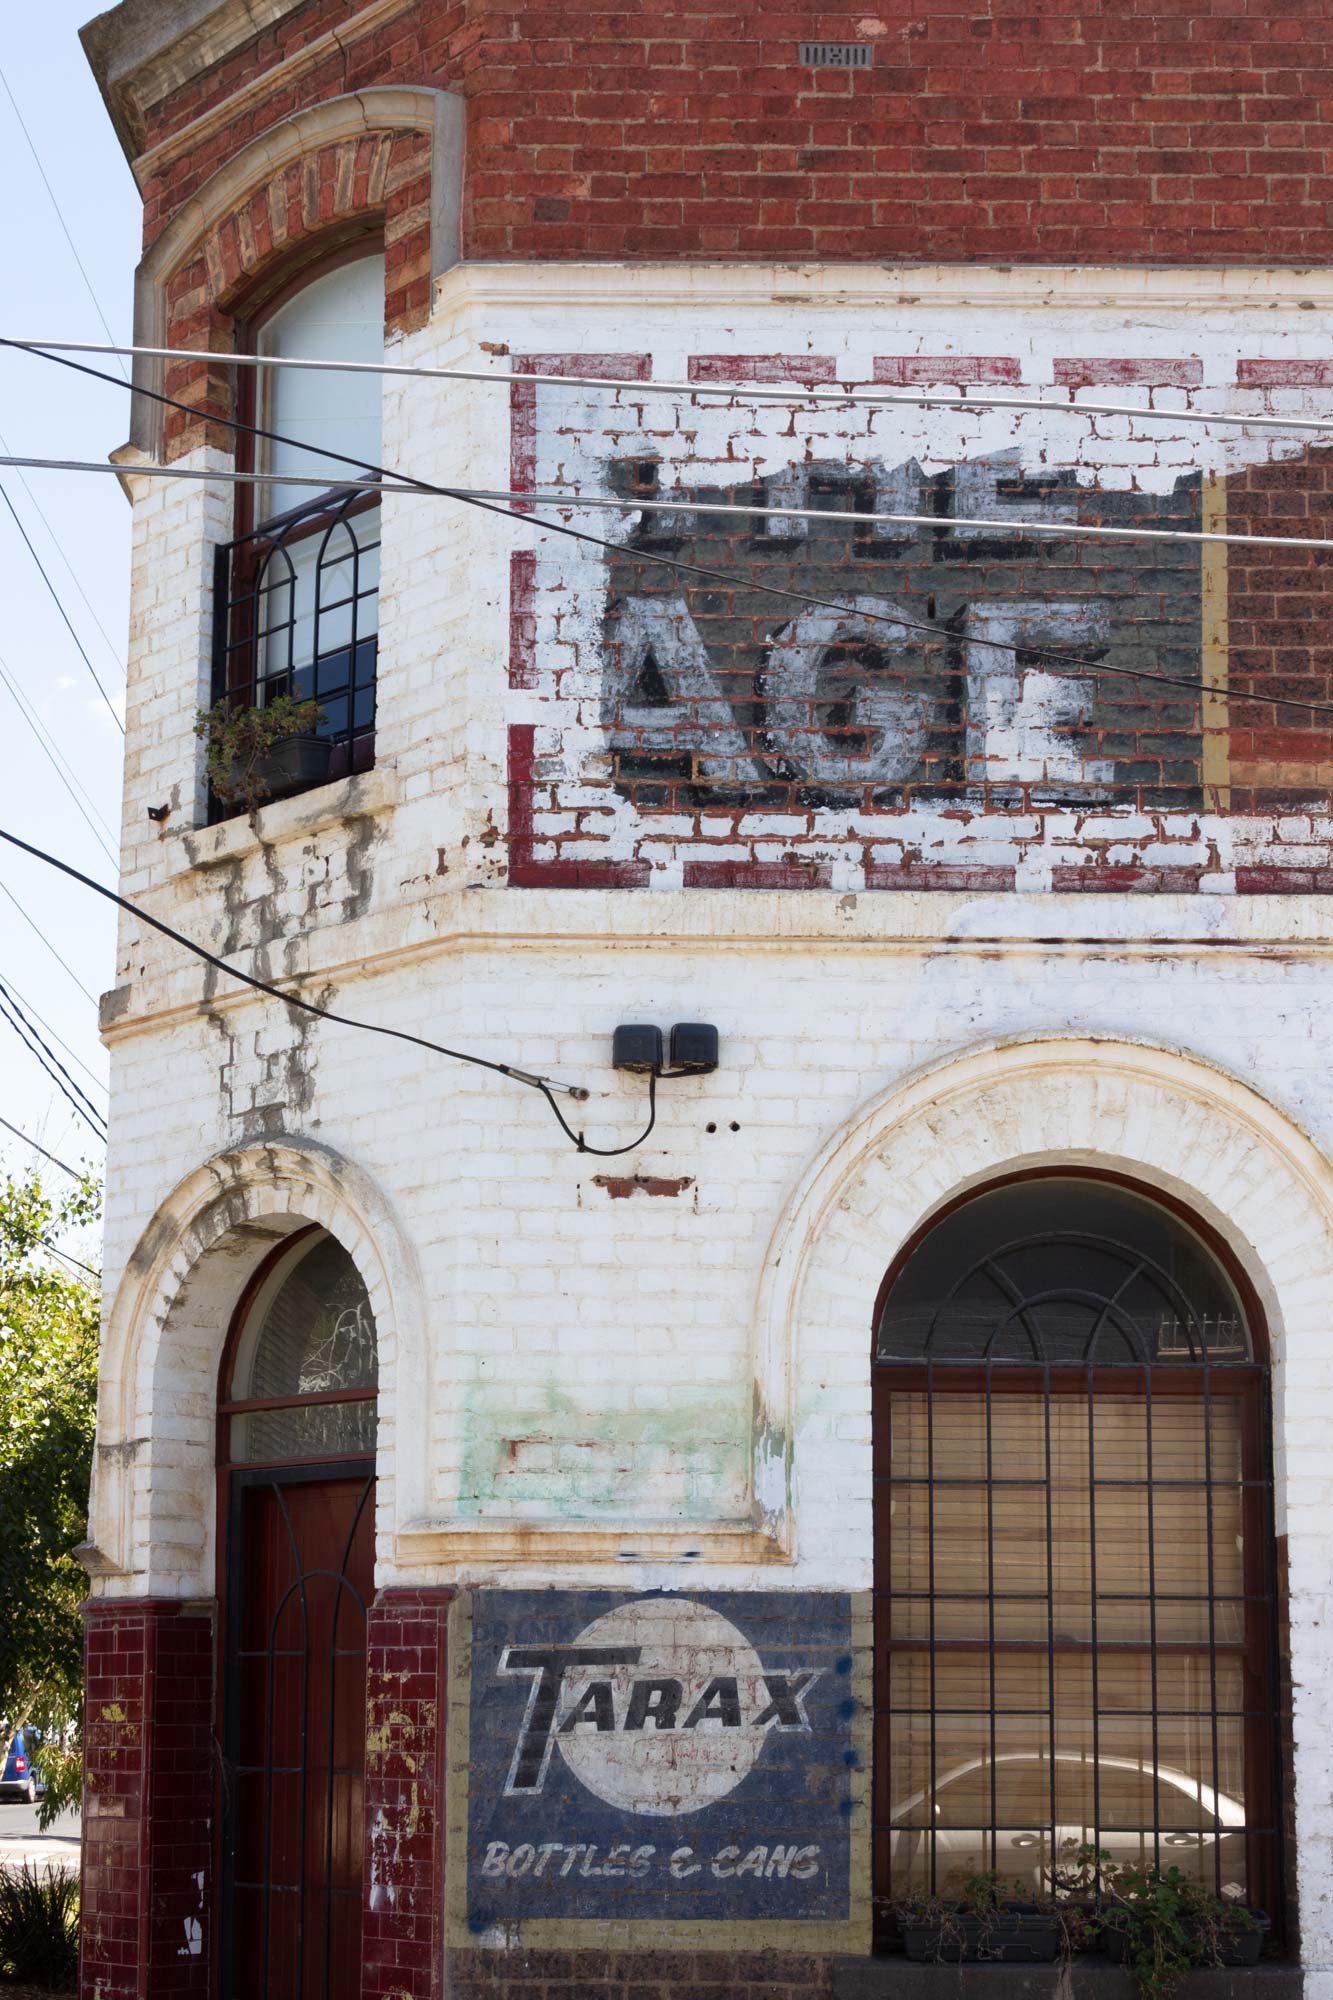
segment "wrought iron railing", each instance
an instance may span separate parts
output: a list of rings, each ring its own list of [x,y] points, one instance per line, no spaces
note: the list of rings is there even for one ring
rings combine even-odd
[[[332,746],[327,779],[371,768],[374,758],[381,515],[377,491],[370,490],[323,497],[268,522],[216,550],[212,699],[259,709],[281,696],[316,700],[321,711],[316,733]],[[236,809],[213,802],[210,817],[218,820]]]

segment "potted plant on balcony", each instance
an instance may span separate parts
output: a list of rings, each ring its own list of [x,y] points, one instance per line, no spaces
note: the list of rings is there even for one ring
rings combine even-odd
[[[324,714],[315,700],[300,701],[285,693],[260,706],[239,704],[225,697],[197,715],[195,733],[206,745],[205,763],[210,787],[217,802],[251,812],[268,800],[285,796],[327,781],[333,745],[316,733]]]
[[[1008,1896],[994,1871],[968,1877],[958,1900],[922,1894],[894,1904],[894,1912],[908,1958],[918,1963],[1053,1963],[1061,1952],[1061,1922],[1056,1908],[1024,1895],[1021,1883]]]

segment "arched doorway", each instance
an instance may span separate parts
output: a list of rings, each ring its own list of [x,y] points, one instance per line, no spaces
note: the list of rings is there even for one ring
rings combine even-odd
[[[1276,1634],[1268,1368],[1257,1304],[1201,1225],[1123,1181],[1057,1169],[981,1189],[935,1216],[899,1255],[877,1302],[873,1362],[875,1538],[875,1896],[882,1912],[911,1892],[950,1893],[981,1871],[1049,1893],[1054,1869],[1084,1843],[1122,1863],[1177,1866],[1212,1891],[1278,1910],[1281,1812],[1273,1710]]]
[[[222,1367],[219,1403],[219,1517],[222,1552],[222,1717],[223,1772],[219,1989],[222,2000],[354,2000],[359,1989],[365,1756],[366,1616],[373,1590],[377,1342],[367,1288],[348,1252],[324,1230],[308,1227],[287,1240],[256,1272],[235,1315]]]

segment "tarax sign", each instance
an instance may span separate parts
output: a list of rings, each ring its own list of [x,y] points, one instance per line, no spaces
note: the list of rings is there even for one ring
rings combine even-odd
[[[469,1670],[454,1681],[468,1708],[467,1772],[455,1771],[456,1793],[466,1782],[467,1908],[456,1913],[471,1941],[521,1932],[532,1942],[558,1942],[589,1925],[636,1925],[715,1942],[718,1923],[839,1927],[836,1942],[849,1942],[857,1908],[851,1836],[863,1764],[851,1600],[845,1595],[784,1592],[639,1597],[533,1591],[480,1593],[471,1601]]]

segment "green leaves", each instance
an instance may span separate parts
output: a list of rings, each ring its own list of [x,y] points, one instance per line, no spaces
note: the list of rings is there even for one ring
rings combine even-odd
[[[195,733],[206,745],[206,767],[211,789],[217,801],[253,810],[269,796],[269,786],[261,767],[264,759],[277,744],[293,736],[314,733],[324,713],[314,700],[297,701],[291,694],[281,694],[258,707],[243,706],[225,697],[206,710],[197,711]]]
[[[64,1229],[94,1222],[100,1211],[100,1190],[90,1178],[61,1199],[48,1195],[36,1175],[0,1181],[0,1605],[0,1725],[7,1750],[9,1732],[28,1721],[59,1741],[77,1733],[82,1701],[82,1604],[88,1583],[73,1550],[85,1537],[94,1430],[100,1296],[93,1281],[54,1267],[44,1248]]]

